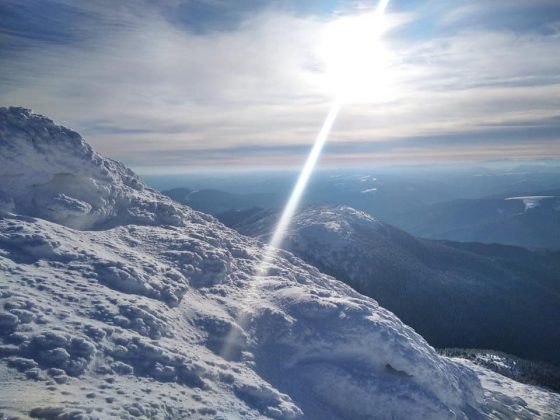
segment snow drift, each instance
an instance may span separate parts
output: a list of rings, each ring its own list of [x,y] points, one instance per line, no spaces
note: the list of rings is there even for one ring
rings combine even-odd
[[[268,276],[255,285],[253,275],[263,253],[262,244],[228,229],[208,216],[179,205],[143,185],[132,172],[119,163],[100,157],[76,134],[22,108],[1,108],[0,113],[0,282],[0,413],[39,418],[315,418],[344,419],[375,418],[461,418],[550,415],[559,406],[558,398],[532,388],[528,399],[510,398],[512,384],[493,377],[492,387],[482,385],[478,378],[490,373],[477,372],[462,362],[441,357],[416,333],[375,302],[302,262],[288,252],[282,252],[272,261]],[[237,331],[235,342],[226,344],[233,350],[226,359],[221,353],[232,330]],[[241,312],[249,322],[240,327],[235,321]]]

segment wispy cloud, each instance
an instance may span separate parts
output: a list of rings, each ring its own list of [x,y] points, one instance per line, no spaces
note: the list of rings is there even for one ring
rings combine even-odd
[[[254,0],[245,2],[195,1],[152,2],[137,0],[127,2],[23,1],[5,0],[0,9],[8,12],[0,25],[0,37],[3,59],[0,71],[0,100],[5,104],[28,106],[82,132],[99,151],[138,167],[226,164],[250,165],[252,161],[285,164],[301,159],[323,118],[330,100],[323,87],[322,64],[316,51],[326,24],[340,13],[351,11],[352,2],[338,3],[320,10],[309,2],[278,3]],[[560,26],[554,18],[541,16],[541,10],[556,10],[550,1],[537,0],[538,12],[526,26],[527,2],[516,0],[500,11],[512,25],[503,28],[489,21],[497,6],[475,1],[466,9],[454,9],[431,0],[418,8],[394,8],[390,14],[393,24],[386,40],[392,52],[391,66],[398,94],[392,101],[382,104],[360,104],[344,107],[325,157],[326,161],[355,159],[362,164],[382,154],[392,153],[405,159],[421,155],[439,159],[503,154],[558,155],[560,94]],[[475,25],[468,22],[473,15],[479,18]]]

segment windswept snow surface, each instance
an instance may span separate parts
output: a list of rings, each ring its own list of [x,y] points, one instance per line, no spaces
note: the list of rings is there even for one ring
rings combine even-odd
[[[452,419],[520,415],[549,418],[559,412],[555,398],[532,407],[532,399],[500,399],[501,385],[483,386],[476,371],[465,363],[439,356],[420,336],[376,303],[282,250],[272,262],[268,275],[255,286],[253,275],[263,253],[263,245],[224,227],[212,218],[184,207],[145,187],[130,170],[118,163],[98,156],[78,135],[22,108],[1,108],[0,113],[0,184],[2,208],[0,223],[0,415],[56,419],[103,418],[299,418],[322,419],[409,418]],[[236,337],[227,358],[222,355],[226,338]],[[242,329],[235,321],[241,312],[249,322]]]

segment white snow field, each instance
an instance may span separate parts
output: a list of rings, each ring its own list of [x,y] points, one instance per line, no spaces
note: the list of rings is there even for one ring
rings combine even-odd
[[[439,356],[419,335],[373,301],[282,250],[272,263],[267,277],[254,284],[253,274],[263,253],[263,245],[221,225],[213,218],[180,205],[144,186],[132,172],[119,163],[99,156],[74,132],[21,108],[0,108],[0,416],[43,419],[126,418],[174,419],[179,418],[246,419],[256,418],[371,419],[553,418],[560,414],[559,396],[507,380],[495,381],[489,372],[464,362]],[[222,355],[226,338],[236,338],[226,359]],[[235,321],[240,312],[249,322],[241,328]]]

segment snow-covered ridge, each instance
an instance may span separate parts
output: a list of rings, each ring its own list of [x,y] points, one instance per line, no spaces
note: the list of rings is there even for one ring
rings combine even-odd
[[[55,124],[49,119],[21,107],[0,108],[0,180],[0,209],[38,217],[81,230],[104,228],[128,223],[181,225],[181,216],[169,201],[145,186],[132,171],[119,162],[100,156],[74,131]]]
[[[304,231],[307,236],[319,241],[328,242],[333,246],[344,246],[340,239],[346,237],[351,239],[353,234],[363,228],[371,229],[375,228],[384,229],[385,224],[366,213],[348,206],[341,205],[333,206],[307,207],[296,213],[288,231],[288,248],[293,245],[291,240]],[[264,211],[255,216],[239,223],[234,228],[245,235],[256,237],[266,240],[275,224],[278,214],[273,211]],[[337,238],[337,242],[329,242],[333,238]]]
[[[0,224],[0,414],[46,418],[307,418],[311,419],[408,418],[452,419],[482,416],[498,418],[507,412],[519,416],[547,416],[560,405],[552,396],[535,411],[521,399],[513,400],[483,387],[474,371],[462,363],[439,356],[421,337],[378,304],[283,251],[271,263],[268,276],[256,283],[253,275],[264,253],[262,244],[224,227],[212,218],[179,205],[143,185],[132,172],[120,164],[97,155],[77,134],[19,107],[0,110],[0,189],[2,193]],[[231,330],[238,331],[227,358],[222,353]],[[246,314],[247,325],[235,322],[239,313]]]

